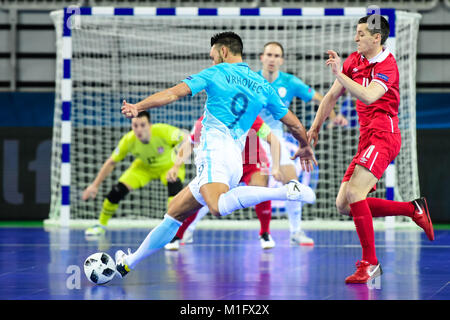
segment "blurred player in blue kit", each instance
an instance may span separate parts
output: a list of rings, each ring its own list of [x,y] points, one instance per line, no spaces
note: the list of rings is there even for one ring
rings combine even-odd
[[[311,202],[315,200],[315,195],[310,188],[306,188],[295,179],[280,188],[273,188],[254,186],[238,186],[243,171],[241,154],[244,147],[248,131],[263,107],[271,113],[275,120],[279,120],[285,124],[300,144],[294,158],[300,157],[303,171],[311,171],[317,163],[311,147],[307,142],[306,130],[298,118],[287,108],[271,85],[259,75],[251,70],[242,60],[243,44],[241,38],[233,32],[225,32],[214,35],[211,39],[210,56],[213,66],[186,78],[180,84],[152,95],[136,104],[130,104],[124,101],[122,107],[122,113],[128,118],[136,117],[140,111],[166,105],[186,96],[193,96],[204,89],[207,95],[200,144],[196,151],[195,161],[197,175],[185,188],[176,195],[170,204],[162,222],[149,233],[135,252],[127,254],[120,249],[115,254],[117,270],[123,277],[141,261],[171,241],[184,220],[203,206],[208,206],[210,213],[218,217],[227,215],[238,209],[249,207],[268,200],[290,200]]]
[[[299,98],[305,102],[309,102],[313,100],[319,103],[323,100],[323,96],[312,88],[304,83],[301,79],[294,75],[280,71],[280,67],[284,64],[284,47],[278,42],[273,41],[265,44],[262,53],[260,57],[262,68],[258,73],[268,81],[278,94],[286,107],[288,108],[295,97]],[[282,122],[274,118],[270,110],[263,108],[260,114],[265,123],[269,126],[280,142],[281,146],[280,169],[283,185],[294,179],[298,179],[301,169],[296,167],[296,162],[291,159],[288,143],[289,135],[285,134]],[[307,236],[301,227],[302,207],[302,202],[296,201],[286,201],[284,205],[288,216],[290,228],[290,245],[305,245],[309,246],[314,245],[313,239]],[[333,110],[330,115],[330,124],[343,126],[347,125],[347,119],[341,114],[336,115]],[[303,177],[301,181],[309,185],[310,179],[308,172],[302,172]],[[267,154],[270,155],[270,149],[266,143],[262,142]],[[270,185],[275,186],[280,185],[271,179]]]

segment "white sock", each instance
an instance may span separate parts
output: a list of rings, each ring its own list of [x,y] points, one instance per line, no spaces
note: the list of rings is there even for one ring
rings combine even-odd
[[[230,190],[219,197],[219,201],[218,205],[220,214],[223,216],[227,215],[238,209],[242,209],[244,208],[251,207],[262,202],[270,200],[287,200],[287,191],[285,186],[277,188],[273,188],[254,186],[240,186]]]
[[[188,229],[193,232],[195,229],[197,224],[209,211],[209,210],[208,206],[205,206],[200,209],[199,210],[196,217],[193,222],[189,225]]]
[[[173,239],[182,223],[166,214],[165,213],[164,219],[161,223],[150,232],[144,240],[136,251],[130,255],[126,256],[126,264],[130,269],[134,269],[135,267],[140,261],[163,247]]]
[[[290,231],[291,234],[298,232],[301,228],[302,203],[298,201],[286,201],[285,204],[286,210],[288,215]]]

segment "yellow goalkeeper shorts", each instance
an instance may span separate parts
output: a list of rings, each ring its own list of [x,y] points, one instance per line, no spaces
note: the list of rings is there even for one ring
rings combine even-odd
[[[152,168],[139,159],[135,159],[127,170],[123,173],[119,179],[119,181],[132,188],[133,189],[137,189],[143,187],[153,180],[159,179],[164,185],[167,185],[167,181],[166,177],[168,172],[172,167],[174,165],[170,164],[169,166],[165,167]],[[178,171],[178,177],[183,183],[185,178],[185,167],[183,164]]]

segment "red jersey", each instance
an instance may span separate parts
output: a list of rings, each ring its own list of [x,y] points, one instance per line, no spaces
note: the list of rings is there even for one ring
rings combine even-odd
[[[356,103],[356,108],[361,128],[365,128],[376,129],[380,131],[386,131],[395,133],[399,133],[398,120],[398,112],[400,100],[399,89],[399,73],[396,60],[386,47],[382,52],[372,59],[368,60],[362,55],[357,52],[352,53],[344,62],[342,72],[356,82],[366,87],[373,81],[377,82],[385,89],[386,93],[376,101],[369,105],[365,104],[358,99]]]
[[[259,136],[258,138],[257,134],[264,122],[260,116],[258,116],[249,131],[246,138],[246,143],[244,149],[242,153],[243,164],[257,164],[268,163],[268,159],[266,154],[264,150],[260,145]],[[202,125],[203,115],[196,122],[191,132],[190,138],[191,144],[198,144],[200,140]]]

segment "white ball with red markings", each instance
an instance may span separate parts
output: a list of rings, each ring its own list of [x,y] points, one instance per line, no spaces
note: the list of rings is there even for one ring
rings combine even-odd
[[[116,272],[116,266],[114,261],[111,256],[106,253],[102,252],[98,252],[91,255],[86,259],[83,266],[85,274],[89,281],[95,284],[105,284],[112,280]]]

